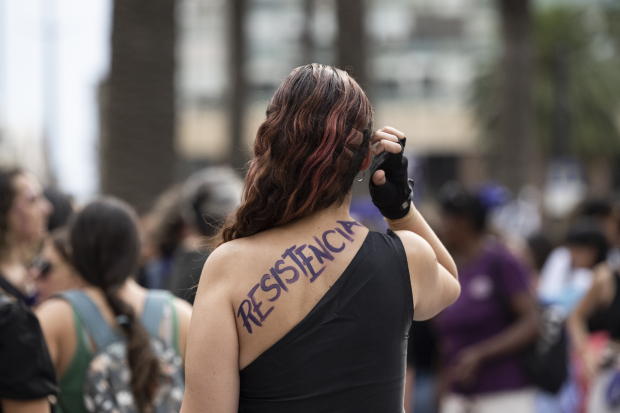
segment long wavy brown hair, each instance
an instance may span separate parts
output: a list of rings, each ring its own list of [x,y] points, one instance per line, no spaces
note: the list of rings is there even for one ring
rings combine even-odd
[[[254,146],[254,157],[250,162],[240,206],[228,218],[215,240],[215,247],[238,238],[247,237],[268,229],[308,215],[342,201],[350,191],[354,180],[369,150],[372,131],[372,107],[363,90],[347,72],[326,65],[312,64],[294,69],[275,93],[268,107],[265,120],[258,129]]]

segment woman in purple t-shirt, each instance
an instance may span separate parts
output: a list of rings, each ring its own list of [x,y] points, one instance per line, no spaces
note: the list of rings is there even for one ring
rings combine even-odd
[[[442,199],[443,241],[457,262],[462,288],[461,297],[436,318],[438,330],[442,345],[447,391],[442,399],[441,413],[476,412],[528,413],[534,411],[534,391],[530,386],[520,362],[518,352],[536,339],[538,332],[538,322],[536,306],[530,287],[530,278],[523,265],[500,244],[487,239],[485,233],[486,209],[476,196],[458,190],[445,193]]]

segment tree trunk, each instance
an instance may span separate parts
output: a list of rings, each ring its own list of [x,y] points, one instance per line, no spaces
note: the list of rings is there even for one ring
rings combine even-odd
[[[504,51],[502,66],[499,129],[499,134],[492,150],[490,166],[491,178],[497,180],[515,192],[529,181],[529,164],[533,159],[530,135],[533,130],[533,108],[532,93],[533,69],[533,49],[531,32],[532,26],[529,0],[499,0],[501,14]]]
[[[114,0],[111,71],[109,77],[102,86],[100,102],[105,105],[101,110],[101,184],[103,193],[119,197],[129,202],[140,212],[150,209],[155,198],[172,183],[176,158],[174,145],[175,123],[174,81],[175,59],[175,0]]]
[[[364,22],[365,18],[365,2],[360,0],[337,0],[338,30],[337,48],[338,54],[337,63],[337,67],[341,69],[346,70],[352,75],[364,90],[369,93],[370,88],[367,67],[366,35]]]
[[[249,149],[244,136],[244,127],[245,107],[247,95],[247,84],[244,74],[244,68],[246,60],[247,42],[244,35],[247,0],[233,0],[231,4],[230,45],[230,70],[231,78],[230,125],[231,141],[230,162],[235,169],[239,170],[243,170],[249,158]]]
[[[314,51],[314,45],[313,26],[314,18],[315,0],[304,0],[304,27],[301,40],[302,56],[302,60],[301,65],[311,64],[315,62]]]

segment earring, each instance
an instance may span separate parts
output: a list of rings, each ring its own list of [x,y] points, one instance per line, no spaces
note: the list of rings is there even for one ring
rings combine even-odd
[[[363,172],[362,178],[358,180],[358,182],[362,182],[364,180],[365,174],[365,169]]]

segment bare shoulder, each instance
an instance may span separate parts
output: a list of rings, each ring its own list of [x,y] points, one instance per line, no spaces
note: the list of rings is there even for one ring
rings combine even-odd
[[[416,267],[420,264],[427,263],[434,263],[436,260],[435,254],[429,243],[424,239],[418,235],[410,231],[403,230],[401,231],[395,231],[403,244],[407,257],[410,268]]]
[[[208,257],[203,268],[198,288],[197,295],[203,294],[208,286],[211,291],[214,287],[225,288],[235,281],[233,275],[237,271],[238,267],[244,260],[238,259],[247,255],[248,247],[247,239],[240,239],[227,242],[217,247]]]
[[[73,311],[70,303],[62,299],[56,298],[52,298],[42,303],[35,311],[40,323],[42,329],[46,337],[54,337],[58,339],[69,336],[74,329],[73,316]],[[66,321],[71,320],[70,323]]]
[[[614,277],[616,276],[607,263],[604,262],[594,267],[593,272],[592,285],[591,289],[601,296],[603,302],[609,301],[613,299],[613,291],[615,291],[614,284]]]
[[[67,301],[59,298],[53,298],[45,301],[35,309],[35,313],[42,324],[54,322],[61,325],[64,324],[68,317],[72,319],[72,307]]]
[[[455,277],[439,264],[434,250],[427,241],[415,233],[408,231],[396,231],[403,244],[406,253],[415,311],[414,312],[414,320],[425,320],[434,316],[456,300],[460,293],[460,286]]]
[[[184,300],[179,298],[175,298],[174,301],[174,305],[177,312],[182,319],[189,319],[191,316],[192,311],[192,307],[188,302]]]

